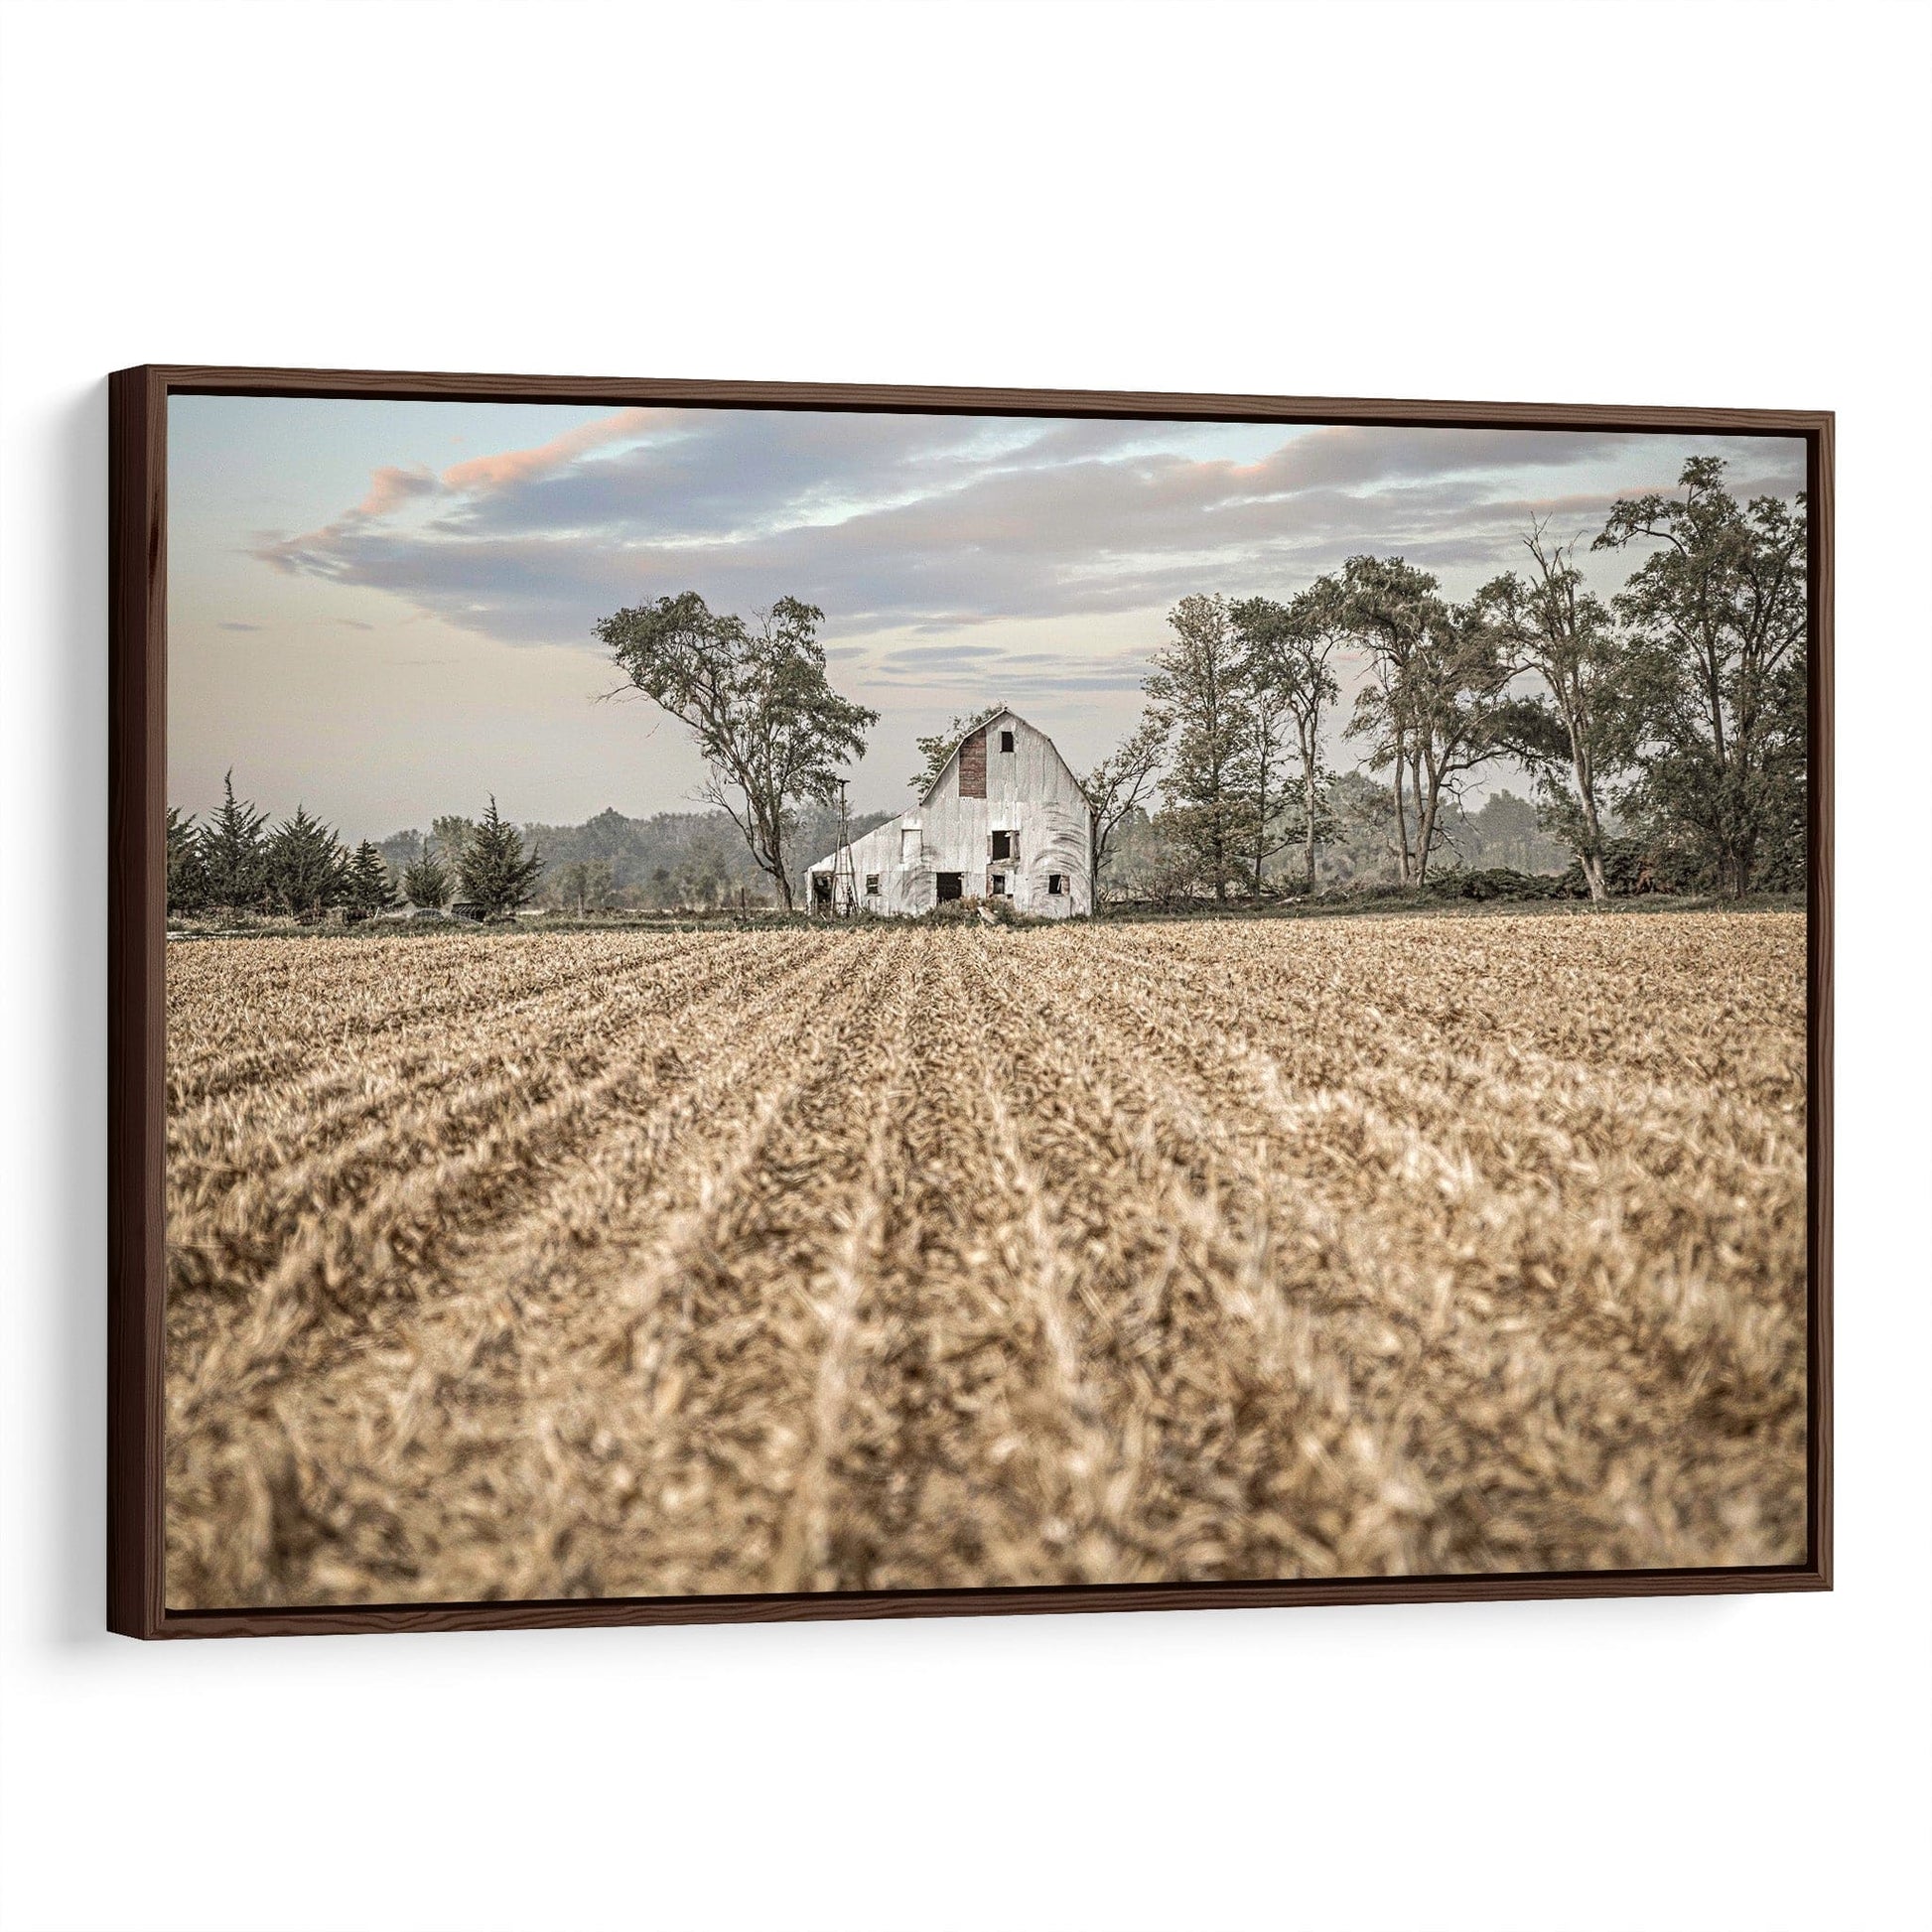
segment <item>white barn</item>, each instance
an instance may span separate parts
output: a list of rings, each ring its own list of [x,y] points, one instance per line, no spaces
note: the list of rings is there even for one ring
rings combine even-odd
[[[814,914],[861,909],[884,915],[917,915],[945,899],[1007,897],[1020,912],[1050,917],[1092,913],[1090,814],[1084,792],[1050,739],[1009,709],[990,717],[959,744],[915,807],[805,869],[803,901]]]

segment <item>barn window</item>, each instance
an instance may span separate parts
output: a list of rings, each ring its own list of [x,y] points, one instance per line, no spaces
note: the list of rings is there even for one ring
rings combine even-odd
[[[902,867],[917,868],[921,858],[921,829],[917,826],[903,826],[900,832],[900,863]]]
[[[1011,861],[1018,859],[1017,834],[1011,831],[996,831],[992,833],[991,857],[995,860]]]
[[[1015,733],[1011,730],[1003,730],[1000,735],[1000,752],[1009,754],[1015,752]]]
[[[865,893],[867,897],[878,897],[880,892],[880,874],[867,874],[865,885]]]
[[[1059,873],[1049,874],[1047,888],[1049,896],[1064,896],[1067,891],[1067,876]]]
[[[994,873],[991,878],[991,886],[992,896],[997,897],[1007,896],[1007,879],[1005,875],[1000,873]]]

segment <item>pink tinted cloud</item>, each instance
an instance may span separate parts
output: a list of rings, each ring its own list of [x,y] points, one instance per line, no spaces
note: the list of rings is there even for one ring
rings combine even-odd
[[[435,474],[426,466],[385,466],[372,471],[370,489],[352,514],[367,518],[382,516],[408,499],[437,491],[441,485]]]
[[[612,416],[565,431],[540,446],[485,455],[455,464],[443,473],[442,483],[451,489],[466,491],[491,490],[544,474],[590,451],[638,432],[667,417],[666,411],[640,407],[622,409]]]
[[[410,500],[451,490],[476,496],[548,473],[597,448],[668,419],[669,411],[629,407],[610,416],[562,433],[540,446],[485,455],[451,466],[440,477],[426,465],[381,467],[371,472],[370,487],[361,501],[332,522],[301,536],[268,540],[253,554],[286,573],[305,569],[324,576],[339,574],[329,562],[332,551],[369,525]]]

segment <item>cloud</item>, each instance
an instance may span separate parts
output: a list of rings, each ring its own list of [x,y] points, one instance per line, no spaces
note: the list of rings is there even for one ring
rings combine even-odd
[[[445,487],[458,491],[494,489],[546,474],[598,448],[637,432],[670,415],[668,411],[629,407],[607,418],[562,433],[541,445],[469,459],[446,469],[441,480]]]
[[[435,492],[442,486],[434,473],[426,466],[400,467],[387,465],[372,472],[370,489],[351,514],[363,520],[383,516],[410,499]]]
[[[1191,590],[1291,590],[1357,551],[1382,551],[1449,575],[1508,568],[1532,515],[1590,529],[1617,493],[1670,486],[1691,449],[1711,450],[1788,492],[1802,484],[1802,445],[1756,439],[1642,437],[1610,432],[1172,424],[658,408],[617,411],[535,446],[469,460],[436,476],[421,465],[378,469],[361,503],[319,530],[266,543],[255,553],[282,571],[392,594],[418,613],[508,642],[591,643],[594,621],[618,608],[695,587],[718,609],[746,611],[791,593],[823,607],[832,644],[880,631],[950,635],[944,651],[959,661],[1069,684],[1077,675],[1072,657],[1028,666],[989,645],[976,661],[958,633],[1001,619],[1090,620],[1164,608]],[[882,679],[934,675],[933,653],[900,648],[870,667]],[[1110,688],[1118,668],[1077,651],[1078,673]]]
[[[593,462],[515,470],[478,495],[453,505],[435,527],[439,535],[549,534],[628,540],[644,532],[661,543],[750,535],[777,528],[822,525],[862,509],[932,494],[977,472],[1001,445],[982,420],[756,411],[658,411],[633,445]]]
[[[222,621],[218,627],[226,631],[239,632],[257,632],[263,627],[258,624],[235,621]]]

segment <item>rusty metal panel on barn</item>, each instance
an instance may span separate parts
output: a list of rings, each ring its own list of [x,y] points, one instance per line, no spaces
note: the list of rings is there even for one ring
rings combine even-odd
[[[985,799],[987,795],[987,730],[983,728],[968,736],[960,746],[958,754],[958,795],[963,799]]]

